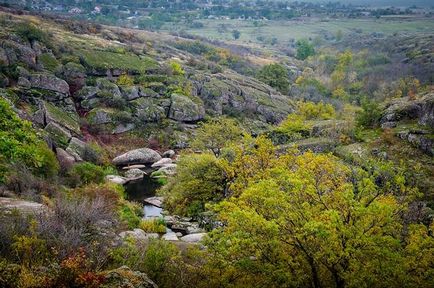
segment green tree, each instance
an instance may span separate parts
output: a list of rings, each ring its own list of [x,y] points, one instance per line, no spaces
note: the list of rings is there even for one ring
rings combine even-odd
[[[218,118],[205,122],[204,121],[196,131],[195,139],[193,141],[191,145],[193,149],[202,150],[208,150],[214,154],[217,158],[220,154],[222,149],[223,148],[228,145],[232,142],[241,139],[243,133],[241,129],[235,120],[226,118]]]
[[[241,32],[240,31],[235,29],[235,30],[232,31],[232,35],[235,40],[239,39],[241,35]]]
[[[304,60],[311,56],[315,55],[315,50],[313,44],[309,43],[308,40],[304,39],[301,39],[296,42],[297,51],[296,55],[297,59]]]
[[[423,225],[414,225],[410,234],[404,233],[407,229],[401,216],[417,191],[406,186],[405,181],[400,173],[394,175],[383,185],[376,184],[376,175],[371,175],[363,171],[353,171],[331,155],[319,155],[309,152],[304,154],[290,153],[279,157],[268,171],[268,177],[250,182],[240,195],[224,201],[215,207],[224,226],[212,232],[206,243],[210,256],[205,268],[216,280],[209,286],[240,287],[375,287],[383,286],[399,287],[405,283],[416,283],[427,288],[434,283],[430,276],[434,271],[432,264],[434,238]],[[423,273],[416,272],[410,265],[416,265]],[[415,263],[415,257],[422,257],[422,263]],[[417,253],[418,249],[423,249],[423,253]],[[407,237],[403,242],[401,237]]]
[[[378,126],[379,124],[380,119],[382,115],[382,111],[378,104],[378,103],[366,99],[362,101],[362,110],[357,113],[356,118],[356,122],[359,127],[370,128],[374,128]]]
[[[263,82],[275,88],[281,92],[281,93],[286,94],[289,92],[290,83],[288,77],[288,72],[286,68],[278,63],[273,63],[275,64],[264,65],[258,73],[257,78]]]
[[[160,190],[160,194],[165,195],[165,208],[178,215],[183,215],[196,216],[205,209],[205,203],[212,201],[219,201],[223,199],[225,190],[225,177],[224,172],[217,158],[211,154],[206,153],[202,154],[190,154],[181,156],[180,160],[177,167],[177,174],[173,177],[169,179],[167,184]]]

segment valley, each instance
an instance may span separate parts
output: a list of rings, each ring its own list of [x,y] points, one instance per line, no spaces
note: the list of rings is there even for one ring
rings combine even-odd
[[[23,5],[6,1],[0,7],[0,269],[0,287],[362,287],[431,287],[434,283],[434,161],[434,37],[432,7],[422,10],[415,6],[404,8],[333,4],[280,3],[255,1],[251,6],[229,0],[211,4],[201,0],[182,3],[126,3],[38,1]]]

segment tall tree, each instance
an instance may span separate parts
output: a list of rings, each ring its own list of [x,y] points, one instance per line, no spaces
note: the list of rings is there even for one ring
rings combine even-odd
[[[279,157],[265,173],[268,177],[251,181],[239,195],[223,202],[215,208],[224,226],[211,234],[207,245],[211,256],[207,265],[209,271],[220,275],[219,281],[228,287],[248,287],[252,284],[256,287],[381,287],[385,286],[394,287],[414,283],[427,287],[434,283],[430,276],[434,271],[433,260],[427,260],[434,256],[434,238],[423,225],[412,225],[410,233],[406,233],[408,227],[401,216],[406,210],[408,202],[416,191],[406,186],[401,173],[390,176],[378,187],[375,177],[361,171],[353,171],[331,155],[316,155],[309,152],[302,155],[290,154]],[[424,248],[423,262],[415,264],[415,250]],[[408,261],[425,270],[422,274],[409,267]]]
[[[296,42],[297,51],[296,56],[298,59],[303,60],[307,59],[310,55],[311,56],[315,55],[315,51],[314,46],[305,39],[301,39]]]

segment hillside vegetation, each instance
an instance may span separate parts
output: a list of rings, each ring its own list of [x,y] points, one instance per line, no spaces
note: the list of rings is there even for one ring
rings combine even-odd
[[[385,287],[434,287],[434,144],[433,33],[426,29],[416,32],[410,26],[420,24],[416,20],[403,31],[380,34],[354,30],[359,23],[342,32],[323,26],[334,39],[311,39],[302,26],[289,47],[280,42],[263,44],[245,42],[248,31],[241,30],[240,40],[213,43],[211,33],[208,39],[116,27],[11,9],[0,10],[0,232],[0,287]],[[255,27],[265,35],[275,28],[270,25]]]

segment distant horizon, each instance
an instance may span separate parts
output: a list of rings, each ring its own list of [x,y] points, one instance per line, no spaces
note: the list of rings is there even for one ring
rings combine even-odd
[[[434,1],[432,0],[414,0],[410,1],[406,0],[334,0],[336,1],[330,0],[300,0],[297,2],[311,2],[318,3],[339,2],[345,4],[367,5],[370,6],[413,6],[413,5],[426,7],[430,7],[434,6]],[[296,0],[291,0],[291,2],[296,2]]]

